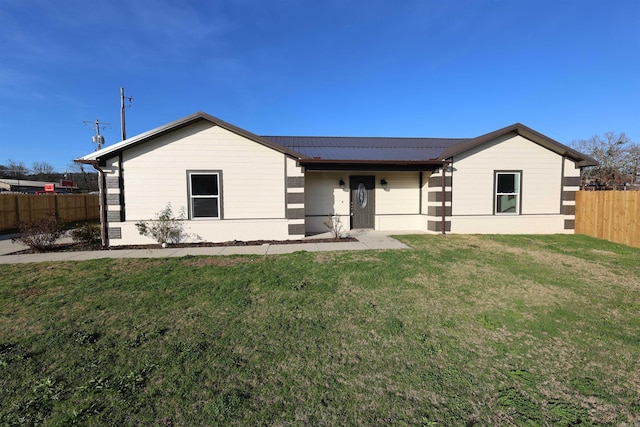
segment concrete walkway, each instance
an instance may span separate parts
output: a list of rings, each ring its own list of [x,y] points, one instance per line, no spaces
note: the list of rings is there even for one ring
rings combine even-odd
[[[253,255],[270,255],[290,253],[298,251],[318,252],[323,251],[347,251],[377,249],[409,249],[408,246],[390,237],[389,233],[372,230],[351,230],[350,236],[355,237],[357,242],[314,242],[314,240],[331,237],[329,233],[306,238],[304,243],[286,244],[268,244],[249,246],[190,247],[186,248],[138,249],[133,250],[123,249],[70,252],[55,252],[35,254],[12,255],[12,253],[26,249],[26,246],[11,242],[11,236],[0,236],[0,264],[5,264],[56,261],[75,261],[106,258],[153,258],[180,257],[189,255],[198,256]],[[420,231],[401,231],[392,234],[425,234]]]

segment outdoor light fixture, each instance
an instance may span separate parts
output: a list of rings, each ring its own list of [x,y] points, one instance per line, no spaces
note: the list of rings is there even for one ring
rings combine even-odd
[[[340,188],[343,189],[345,188],[345,181],[342,179],[340,179],[339,182]]]
[[[382,178],[380,182],[380,184],[381,184],[383,188],[387,188],[388,183],[386,179],[384,178]]]

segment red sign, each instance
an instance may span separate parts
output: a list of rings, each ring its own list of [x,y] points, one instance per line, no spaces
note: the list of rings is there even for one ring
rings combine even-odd
[[[61,186],[66,187],[73,187],[73,184],[74,186],[73,180],[66,180],[62,179],[61,182]]]
[[[55,190],[55,184],[45,184],[44,187],[45,192],[54,192]]]

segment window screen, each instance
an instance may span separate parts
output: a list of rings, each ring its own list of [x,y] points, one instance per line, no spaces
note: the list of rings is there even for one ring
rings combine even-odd
[[[496,184],[495,203],[495,214],[520,214],[520,184],[521,172],[496,172],[495,180]]]
[[[220,218],[220,200],[219,173],[189,173],[190,205],[190,218]]]

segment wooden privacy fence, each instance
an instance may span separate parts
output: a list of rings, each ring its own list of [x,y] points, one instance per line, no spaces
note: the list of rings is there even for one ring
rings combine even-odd
[[[576,215],[575,232],[640,248],[640,191],[579,191],[576,195]]]
[[[0,231],[16,230],[18,222],[26,222],[35,221],[47,216],[50,212],[55,212],[58,218],[68,222],[99,219],[99,196],[91,194],[69,194],[39,195],[17,194],[0,194]]]

